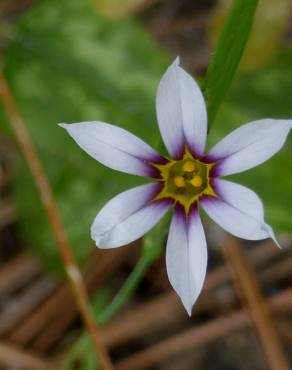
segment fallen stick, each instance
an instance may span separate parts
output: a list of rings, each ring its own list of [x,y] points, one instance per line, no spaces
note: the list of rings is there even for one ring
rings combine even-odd
[[[0,202],[0,229],[5,227],[9,225],[15,221],[16,219],[16,215],[15,210],[11,203],[9,199],[1,199]]]
[[[3,335],[9,331],[22,319],[26,316],[51,293],[57,287],[57,282],[51,277],[46,276],[44,277],[40,277],[36,280],[26,289],[20,294],[19,294],[5,305],[0,315],[0,335]]]
[[[22,346],[26,345],[33,340],[37,338],[34,343],[35,350],[44,352],[49,349],[59,339],[78,313],[77,307],[70,289],[69,285],[64,283],[57,289],[55,293],[51,296],[10,334],[9,340]],[[121,249],[104,252],[105,251],[96,250],[90,266],[86,271],[84,276],[87,289],[89,294],[92,294],[95,290],[110,274],[125,257],[128,250],[121,248]],[[58,325],[61,319],[63,325]]]
[[[42,164],[29,133],[17,107],[16,102],[13,96],[4,74],[0,72],[0,100],[2,101],[4,110],[8,118],[22,152],[30,170],[40,195],[43,207],[47,214],[50,225],[57,244],[60,255],[62,259],[64,268],[84,324],[89,333],[94,346],[97,358],[103,370],[112,370],[114,369],[109,355],[107,349],[100,340],[99,331],[96,325],[94,316],[90,306],[82,275],[77,264],[66,232],[63,223],[60,212]]]
[[[104,329],[102,332],[102,339],[104,340],[108,347],[112,348],[118,345],[122,345],[136,338],[145,335],[154,330],[158,330],[170,326],[177,322],[187,321],[188,317],[176,294],[172,292],[170,293],[166,293],[138,307],[133,309],[111,321]],[[212,308],[217,304],[218,308],[218,301],[216,296],[208,296],[198,300],[195,311],[196,314],[202,311],[206,311]],[[167,319],[166,316],[166,307],[167,309]]]
[[[232,314],[212,320],[205,324],[197,325],[193,328],[185,331],[168,339],[162,341],[146,349],[132,355],[116,363],[114,368],[117,370],[142,370],[162,362],[174,356],[194,349],[194,348],[215,340],[225,335],[232,330],[240,329],[251,323],[248,313],[244,310],[240,310]],[[292,309],[292,289],[287,289],[287,290],[276,295],[268,300],[268,304],[273,313],[280,314]],[[165,310],[169,309],[165,306]]]
[[[140,337],[156,329],[161,329],[187,317],[176,294],[172,290],[141,305],[114,319],[106,325],[102,331],[102,337],[110,347],[123,344],[130,340]],[[233,303],[235,298],[231,287],[224,290],[224,301],[220,297],[221,293],[214,290],[220,285],[226,284],[230,280],[230,275],[226,266],[220,266],[209,272],[207,276],[205,285],[201,294],[194,308],[194,315],[201,312],[225,305],[226,307],[227,299],[230,306]],[[264,263],[270,258],[280,252],[271,242],[265,242],[254,250],[252,254],[252,260],[258,264]],[[273,265],[264,270],[259,272],[259,278],[265,277],[264,282],[268,283],[271,281],[276,282],[275,277],[282,278],[281,274],[277,276],[269,273],[270,269],[273,270]],[[285,263],[288,259],[280,260],[279,263]],[[167,318],[165,315],[165,307],[167,307]]]
[[[56,342],[61,338],[68,327],[77,316],[78,312],[75,303],[66,302],[66,305],[64,304],[60,307],[54,321],[48,321],[47,325],[43,329],[35,339],[32,348],[34,351],[44,353],[51,349]],[[102,254],[104,259],[96,258],[93,259],[91,268],[88,269],[87,277],[85,280],[86,285],[89,296],[95,292],[115,270],[129,253],[129,248],[121,248],[117,250],[105,251],[98,250],[94,253],[97,255]]]
[[[5,264],[0,270],[0,295],[3,296],[11,293],[14,291],[19,289],[25,285],[33,278],[40,273],[41,267],[38,261],[34,258],[23,254],[19,254],[14,258],[10,261]]]
[[[281,252],[275,245],[272,241],[266,241],[248,251],[247,247],[248,258],[250,258],[254,264],[258,264],[259,265],[268,262],[272,258],[276,256],[280,253],[282,254],[288,251],[291,251],[291,244],[284,241],[280,243],[283,245],[283,249]],[[204,287],[204,291],[213,289],[222,284],[226,282],[229,278],[229,271],[225,265],[221,265],[220,267],[216,267],[215,269],[208,273]],[[154,271],[150,269],[146,276],[151,282],[156,285],[163,289],[169,289],[170,286],[165,273],[156,269],[154,265]]]
[[[243,307],[247,307],[249,315],[251,319],[252,325],[256,332],[264,354],[267,365],[272,370],[289,370],[290,368],[286,359],[280,339],[276,330],[276,326],[265,298],[262,292],[259,282],[251,264],[244,253],[237,239],[230,237],[228,237],[223,248],[225,258],[227,265],[231,272],[234,288],[240,299]]]
[[[10,368],[32,370],[45,370],[47,367],[46,363],[42,359],[22,350],[19,349],[11,345],[0,342],[0,364],[5,367]]]

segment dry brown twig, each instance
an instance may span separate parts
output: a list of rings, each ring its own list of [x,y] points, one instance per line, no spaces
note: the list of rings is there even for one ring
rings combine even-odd
[[[263,242],[255,248],[250,250],[249,256],[252,260],[254,264],[258,264],[260,265],[266,263],[270,259],[278,255],[280,250],[276,247],[274,242],[268,240]],[[217,286],[229,280],[229,271],[226,266],[223,264],[218,267],[212,271],[208,272],[204,286],[204,291],[217,288]],[[145,276],[150,280],[153,284],[161,289],[169,289],[169,282],[166,274],[164,268],[163,262],[158,268],[150,268]],[[287,270],[287,266],[282,269],[282,264],[286,265],[289,261],[286,259],[287,262],[283,261],[278,263],[281,267],[276,269],[283,271],[283,273],[276,275],[283,275],[292,269]],[[283,244],[284,249],[292,247],[284,241],[280,243]],[[263,279],[269,280],[270,276],[270,269],[268,269],[267,274]]]
[[[0,99],[15,135],[21,150],[26,160],[40,194],[43,205],[45,209],[63,261],[65,270],[69,281],[77,304],[84,323],[89,332],[95,347],[99,362],[104,370],[112,370],[114,369],[106,348],[100,338],[100,335],[95,323],[94,317],[90,308],[87,295],[82,276],[78,268],[69,243],[61,218],[60,214],[51,189],[40,160],[23,120],[19,112],[5,77],[2,72],[0,75]]]
[[[285,318],[283,318],[278,325],[278,328],[283,338],[290,344],[292,343],[292,326],[290,321],[289,321]]]
[[[26,284],[33,278],[40,274],[41,270],[40,263],[36,259],[31,257],[24,254],[19,254],[11,260],[7,262],[4,266],[1,266],[0,273],[0,294],[3,298],[4,295],[10,294],[14,291],[20,288]]]
[[[142,370],[159,363],[174,356],[194,349],[194,348],[222,337],[231,331],[240,329],[251,323],[248,313],[244,310],[239,310],[235,312],[212,320],[204,324],[196,325],[190,329],[161,341],[160,342],[123,359],[116,363],[116,370]],[[291,310],[292,304],[292,290],[288,289],[267,300],[269,307],[275,314],[281,314]]]
[[[21,350],[11,345],[6,343],[0,342],[0,364],[5,366],[5,367],[30,370],[43,370],[48,369],[44,360],[29,353]]]
[[[126,248],[120,248],[119,250],[103,251],[109,253],[102,253],[103,259],[100,258],[101,253],[95,253],[99,258],[93,258],[93,262],[95,262],[95,266],[85,270],[85,282],[89,296],[92,295],[96,290],[99,287],[108,279],[119,264],[123,261],[129,250]],[[47,352],[62,336],[76,316],[75,304],[71,304],[71,306],[67,305],[60,310],[60,307],[55,316],[54,322],[48,321],[35,339],[32,349],[39,353]]]
[[[241,248],[238,240],[234,238],[228,237],[223,248],[225,259],[232,275],[235,289],[244,307],[247,307],[253,326],[257,333],[265,355],[266,362],[271,370],[289,370],[290,368],[288,363],[285,357],[284,352],[269,309],[261,290],[259,283],[254,272],[253,268]]]
[[[186,318],[185,312],[177,296],[172,290],[150,300],[139,306],[112,320],[102,331],[103,337],[106,343],[110,348],[119,345],[124,344],[128,341],[140,338],[156,330],[171,326],[176,322]],[[217,310],[218,312],[227,305],[231,306],[235,299],[232,291],[232,287],[227,286],[230,280],[230,275],[226,265],[221,265],[208,273],[202,294],[195,306],[194,313],[196,315],[207,310]],[[271,241],[265,241],[254,249],[249,256],[254,264],[258,267],[261,266],[281,252],[277,248]],[[290,272],[284,269],[283,274],[275,276],[269,272],[273,272],[275,264],[259,271],[259,280],[264,283],[277,282],[285,277],[289,276]],[[282,270],[282,265],[291,260],[287,256],[276,263],[277,268]],[[224,301],[218,297],[218,289],[222,284],[224,291]],[[165,307],[167,307],[167,317],[165,317]],[[214,290],[217,289],[217,294]]]
[[[11,203],[9,199],[6,198],[2,199],[4,198],[0,199],[0,229],[1,229],[7,226],[16,220],[16,213],[14,208]],[[0,190],[1,192],[1,188]]]

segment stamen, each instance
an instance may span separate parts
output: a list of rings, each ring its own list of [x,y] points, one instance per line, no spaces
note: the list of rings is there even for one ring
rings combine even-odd
[[[176,187],[181,188],[185,186],[185,180],[183,176],[176,176],[174,179],[174,183]]]
[[[202,185],[202,177],[198,175],[197,175],[193,177],[190,181],[191,184],[195,187],[201,187]]]
[[[193,172],[196,168],[196,166],[194,162],[192,161],[186,161],[183,165],[182,169],[183,169],[184,172]]]

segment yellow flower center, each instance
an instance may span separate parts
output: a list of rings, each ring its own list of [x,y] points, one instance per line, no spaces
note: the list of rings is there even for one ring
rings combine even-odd
[[[163,187],[159,194],[155,198],[155,200],[166,198],[170,198],[184,206],[187,215],[191,206],[191,205],[198,201],[199,197],[203,195],[209,195],[216,196],[216,195],[210,184],[210,171],[214,164],[205,163],[195,158],[186,150],[182,160],[170,160],[168,163],[160,165],[156,164],[154,166],[159,169],[162,179]]]

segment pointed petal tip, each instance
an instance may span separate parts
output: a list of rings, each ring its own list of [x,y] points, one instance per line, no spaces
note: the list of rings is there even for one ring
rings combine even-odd
[[[271,235],[271,238],[279,249],[283,249],[283,248],[279,243],[275,237],[275,236],[272,237]]]
[[[58,126],[67,130],[67,128],[69,125],[70,124],[64,123],[58,123]]]
[[[278,248],[280,249],[284,249],[283,248],[276,239],[273,239],[273,240]]]
[[[186,310],[189,317],[190,319],[192,315],[192,308],[193,306],[190,307],[184,306]]]
[[[265,223],[264,228],[266,231],[268,235],[268,237],[272,239],[277,246],[278,248],[282,249],[282,247],[279,243],[278,240],[277,240],[273,230],[272,227],[267,224],[266,225]]]
[[[174,61],[173,64],[175,66],[179,66],[180,64],[180,56],[177,56]]]

